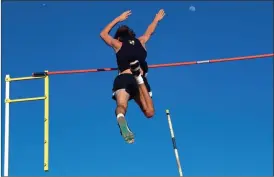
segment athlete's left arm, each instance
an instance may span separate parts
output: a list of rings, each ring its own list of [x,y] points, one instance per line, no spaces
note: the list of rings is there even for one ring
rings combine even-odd
[[[120,21],[119,17],[116,18],[111,22],[101,31],[100,36],[105,42],[105,43],[114,48],[116,48],[119,46],[116,46],[116,42],[117,43],[115,39],[112,39],[114,38],[110,35],[109,34],[109,33],[114,26]]]
[[[144,44],[149,40],[151,36],[154,32],[158,24],[158,22],[162,20],[165,15],[165,13],[163,9],[161,9],[156,15],[154,19],[150,25],[148,27],[146,31],[143,36],[139,37],[139,41],[140,40],[142,44]]]
[[[101,31],[100,36],[108,45],[116,49],[118,49],[120,44],[120,42],[112,37],[109,33],[114,26],[118,23],[125,20],[129,17],[130,14],[131,16],[131,11],[129,10],[127,11],[126,11],[116,18],[111,22]]]

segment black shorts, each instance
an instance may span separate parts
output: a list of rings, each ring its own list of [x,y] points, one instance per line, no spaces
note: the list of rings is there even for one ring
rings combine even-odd
[[[132,99],[139,94],[138,84],[135,78],[132,74],[126,73],[125,74],[121,74],[116,77],[113,83],[113,87],[112,91],[113,91],[112,97],[115,101],[115,92],[120,89],[125,89],[126,92],[129,93],[130,97],[130,99]],[[142,76],[147,89],[151,97],[152,97],[152,93],[151,90],[150,85],[149,85],[146,77]]]

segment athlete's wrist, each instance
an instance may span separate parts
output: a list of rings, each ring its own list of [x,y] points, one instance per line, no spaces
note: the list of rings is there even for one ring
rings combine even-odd
[[[152,23],[158,24],[157,23],[160,21],[156,18],[155,18]]]
[[[116,24],[120,22],[120,21],[119,17],[117,17],[112,21],[116,26]]]

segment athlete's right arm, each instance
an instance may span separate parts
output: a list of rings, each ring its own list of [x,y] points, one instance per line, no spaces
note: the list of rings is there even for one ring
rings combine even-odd
[[[130,10],[123,13],[118,17],[116,18],[111,22],[101,31],[100,36],[106,43],[107,44],[117,50],[118,48],[119,50],[120,45],[121,45],[119,41],[115,39],[113,39],[113,37],[109,35],[109,33],[114,26],[119,22],[123,21],[127,19],[130,14],[131,16],[131,11]]]
[[[165,12],[162,8],[156,15],[154,19],[150,25],[148,27],[144,34],[140,37],[139,36],[139,40],[140,40],[142,44],[145,44],[150,38],[154,32],[158,24],[158,22],[162,20],[165,15]]]

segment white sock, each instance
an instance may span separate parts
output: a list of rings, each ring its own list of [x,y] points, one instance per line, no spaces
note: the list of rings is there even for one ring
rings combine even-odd
[[[117,115],[117,119],[121,117],[124,117],[124,114],[120,113]]]
[[[144,81],[141,75],[141,73],[139,76],[135,76],[135,78],[137,82],[139,85],[144,83]]]

